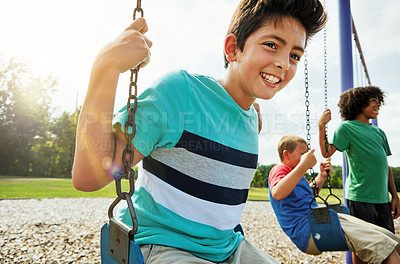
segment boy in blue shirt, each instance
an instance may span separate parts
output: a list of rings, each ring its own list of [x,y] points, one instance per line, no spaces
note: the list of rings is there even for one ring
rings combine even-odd
[[[139,96],[135,118],[136,134],[132,141],[134,156],[133,165],[142,162],[133,200],[138,221],[138,229],[135,240],[140,244],[146,263],[216,263],[278,263],[272,257],[249,243],[241,233],[233,231],[240,221],[251,182],[257,167],[258,147],[258,117],[253,105],[256,98],[269,99],[286,86],[294,76],[308,40],[323,27],[326,21],[326,15],[320,2],[315,0],[296,1],[278,0],[242,0],[232,18],[224,43],[225,63],[226,70],[223,76],[217,79],[180,70],[167,74],[156,82]],[[117,136],[115,156],[120,157],[127,140],[121,135],[127,118],[126,108],[119,111],[113,122],[113,130],[109,119],[114,107],[115,93],[119,74],[139,65],[143,67],[149,62],[151,42],[145,35],[148,29],[145,19],[139,17],[118,37],[102,49],[94,63],[86,98],[80,116],[77,132],[77,143],[72,177],[75,188],[85,191],[96,191],[114,179],[108,173],[115,166],[121,166],[119,158],[112,166],[113,149],[95,148],[112,142],[114,132]],[[128,225],[132,225],[128,210],[122,206],[116,215]],[[96,116],[98,121],[89,120],[91,116]]]
[[[269,177],[269,185],[270,201],[279,223],[284,232],[288,235],[294,244],[302,251],[309,254],[316,255],[321,253],[316,246],[310,230],[310,225],[307,217],[311,210],[309,206],[310,201],[314,201],[312,207],[318,207],[314,199],[311,186],[304,176],[308,169],[312,168],[317,161],[314,155],[314,150],[309,150],[306,141],[300,137],[288,135],[282,138],[278,145],[278,152],[281,160],[281,164],[275,166],[271,169]],[[346,214],[338,213],[341,226],[349,249],[359,258],[353,263],[400,263],[399,248],[400,242],[400,238],[384,228],[368,223]],[[333,170],[328,158],[325,163],[320,164],[320,172],[314,181],[319,189],[321,189],[327,177],[327,170],[330,174]]]

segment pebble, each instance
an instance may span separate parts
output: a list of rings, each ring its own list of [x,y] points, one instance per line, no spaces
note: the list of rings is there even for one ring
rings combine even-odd
[[[15,263],[62,263],[100,263],[100,230],[102,225],[108,221],[107,211],[114,198],[54,198],[40,200],[30,199],[0,200],[0,263],[4,264]],[[248,201],[242,217],[242,225],[246,236],[249,241],[269,254],[282,263],[300,263],[304,264],[319,263],[345,263],[345,252],[325,252],[318,256],[312,256],[301,252],[282,231],[277,221],[269,202]],[[399,230],[399,220],[395,221],[396,231]]]

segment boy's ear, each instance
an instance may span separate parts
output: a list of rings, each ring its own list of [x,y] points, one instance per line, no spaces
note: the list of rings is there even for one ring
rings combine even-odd
[[[287,154],[291,153],[287,150],[283,150],[283,156],[284,160],[285,160],[289,158],[289,155]]]
[[[237,39],[235,35],[234,34],[230,34],[226,37],[225,41],[224,50],[226,58],[229,62],[231,62],[236,61],[237,45]]]

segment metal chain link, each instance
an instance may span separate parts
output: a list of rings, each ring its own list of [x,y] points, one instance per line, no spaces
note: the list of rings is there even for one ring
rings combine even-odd
[[[142,8],[141,7],[141,0],[137,0],[137,5],[133,12],[133,20],[137,19],[136,18],[136,13],[140,13],[142,18],[144,16],[144,12]]]
[[[310,112],[309,108],[310,104],[309,97],[309,78],[308,74],[309,74],[308,70],[308,66],[307,51],[305,51],[304,56],[304,66],[305,86],[305,96],[306,116],[306,132],[307,130],[306,139],[307,144],[309,151],[311,148],[311,142],[310,127],[311,129],[310,120]],[[314,197],[318,197],[318,189],[315,181],[314,172],[313,168],[310,168],[310,174],[312,178],[313,189]]]
[[[324,102],[325,108],[328,108],[328,79],[327,60],[327,36],[326,27],[325,27],[323,32],[324,34],[324,39],[323,43],[324,47]]]
[[[328,79],[327,58],[327,40],[326,27],[324,27],[324,32],[323,30],[324,35],[324,39],[323,43],[324,47],[324,99],[325,109],[329,108],[328,107]],[[325,132],[325,157],[327,158],[329,155],[329,144],[327,138],[328,140],[328,126],[326,123],[324,128]],[[331,178],[330,174],[328,170],[326,170],[327,176],[327,187],[329,191],[329,195],[326,199],[332,194],[331,185]],[[324,2],[324,7],[326,4],[324,0]]]
[[[327,32],[326,27],[325,25],[323,32],[323,36],[324,56],[324,99],[325,109],[328,109],[328,73],[327,52]],[[327,197],[326,197],[324,201],[327,205],[328,201],[329,196],[333,196],[339,200],[341,205],[341,200],[335,195],[333,194],[332,189],[331,180],[331,176],[328,170],[326,171],[327,175],[327,187],[329,191],[329,193]],[[325,124],[325,157],[329,157],[329,152],[328,133],[328,126],[329,125]],[[324,0],[324,9],[326,9],[326,0]]]
[[[323,36],[324,56],[324,101],[325,109],[329,108],[328,107],[328,76],[327,57],[327,34],[326,27],[325,25],[323,32]],[[329,125],[325,124],[325,157],[328,157],[329,155],[329,146],[327,138],[328,138],[328,126]],[[324,8],[326,8],[326,1],[324,1]]]
[[[305,60],[304,61],[304,65],[305,85],[305,94],[306,118],[306,129],[307,133],[306,136],[307,144],[309,149],[311,148],[310,141],[311,137],[310,132],[310,117],[309,104],[310,106],[309,97],[309,85],[308,70],[308,66],[307,51],[305,51],[304,56]]]
[[[132,202],[131,198],[134,192],[135,187],[134,183],[135,179],[135,172],[132,167],[134,159],[134,151],[132,147],[132,141],[135,136],[136,132],[135,115],[137,107],[137,93],[138,89],[137,86],[138,76],[140,65],[138,65],[135,69],[131,69],[128,99],[127,102],[127,111],[128,115],[127,120],[124,127],[124,135],[126,140],[126,144],[122,156],[122,160],[123,168],[122,172],[119,176],[115,177],[116,191],[118,197],[116,201],[126,200],[128,204],[128,208],[132,219],[133,227],[131,232],[132,236],[136,233],[138,224],[135,211]],[[143,10],[141,7],[141,0],[137,0],[137,5],[133,12],[133,20],[137,19],[135,14],[140,13],[143,18]],[[129,185],[130,187],[129,192],[122,192],[121,183],[121,178],[129,179]],[[133,99],[133,108],[131,105]],[[110,210],[114,209],[112,207]]]
[[[306,117],[306,131],[307,129],[306,141],[309,149],[311,149],[311,138],[310,131],[311,127],[310,122],[310,112],[309,108],[310,104],[309,97],[309,76],[307,55],[307,51],[305,51],[304,56],[304,64],[305,86],[305,95]],[[319,190],[315,180],[314,172],[313,168],[310,168],[310,172],[312,179],[313,199],[310,201],[309,206],[312,210],[312,205],[313,201],[319,198],[323,201],[326,206],[328,206],[327,200],[330,196],[334,196],[336,198],[341,202],[341,201],[337,196],[332,193],[329,173],[327,171],[327,184],[330,193],[328,195],[325,199],[319,196]],[[326,26],[323,31],[324,33],[324,98],[325,108],[328,108],[328,81],[327,58],[327,41]],[[328,155],[328,149],[329,145],[326,139],[325,144],[325,148],[326,150],[325,155]],[[325,125],[325,136],[327,140],[327,126],[327,125]],[[325,0],[324,1],[324,9],[326,8],[326,4]]]

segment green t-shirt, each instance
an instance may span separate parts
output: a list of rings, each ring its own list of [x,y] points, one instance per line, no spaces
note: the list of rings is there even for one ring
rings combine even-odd
[[[391,153],[386,136],[383,130],[375,126],[366,124],[356,120],[342,122],[336,130],[333,137],[332,144],[336,146],[338,150],[345,153],[347,166],[347,176],[345,190],[345,195],[346,199],[354,201],[370,203],[385,203],[390,201],[388,193],[388,163],[387,158]]]

